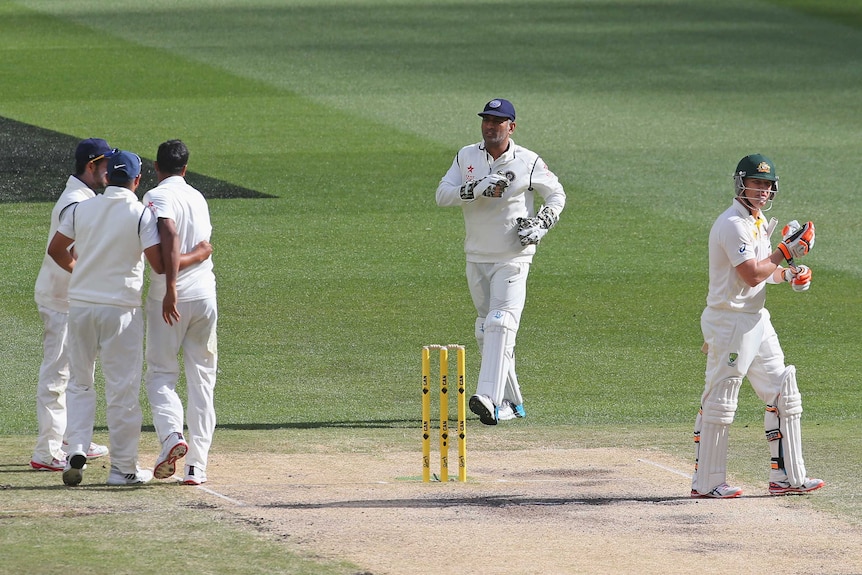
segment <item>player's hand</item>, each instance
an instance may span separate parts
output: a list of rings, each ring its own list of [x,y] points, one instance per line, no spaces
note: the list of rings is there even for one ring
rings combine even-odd
[[[779,243],[778,248],[786,260],[790,262],[795,258],[804,256],[813,248],[815,241],[815,230],[813,222],[809,221],[804,225],[800,226],[795,220],[788,223],[783,230],[783,240]]]
[[[538,217],[530,218],[518,218],[518,234],[521,245],[525,246],[533,244],[538,244],[548,230],[544,225],[544,222]]]
[[[174,325],[174,323],[178,322],[181,317],[176,307],[177,298],[177,294],[175,286],[169,286],[163,299],[162,313],[163,319],[168,325]]]
[[[794,291],[798,291],[800,292],[808,290],[810,286],[812,277],[812,272],[810,268],[804,265],[802,265],[795,268],[788,268],[784,270],[783,274],[785,281],[789,282]]]

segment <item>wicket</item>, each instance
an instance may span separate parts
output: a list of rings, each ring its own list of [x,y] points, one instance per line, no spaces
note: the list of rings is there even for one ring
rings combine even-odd
[[[423,482],[431,482],[430,454],[431,414],[431,363],[430,358],[432,350],[439,350],[440,400],[439,444],[440,458],[440,472],[439,477],[441,482],[448,482],[449,419],[448,394],[449,385],[448,378],[449,350],[456,350],[457,364],[457,409],[458,423],[459,467],[458,480],[465,483],[467,479],[466,466],[466,400],[465,377],[465,346],[451,344],[449,345],[427,345],[422,348],[422,433],[423,454],[422,475]]]

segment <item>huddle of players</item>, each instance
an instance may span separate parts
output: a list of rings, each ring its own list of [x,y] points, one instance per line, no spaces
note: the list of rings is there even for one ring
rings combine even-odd
[[[184,180],[189,154],[183,141],[171,140],[159,145],[155,167],[159,184],[139,201],[135,193],[140,183],[142,163],[138,154],[110,148],[104,140],[91,138],[80,142],[76,150],[76,168],[53,211],[47,251],[36,284],[35,297],[44,326],[43,359],[37,391],[39,436],[30,465],[35,469],[62,472],[65,485],[80,485],[87,460],[111,454],[108,485],[133,485],[174,476],[177,461],[188,453],[182,481],[195,486],[205,482],[208,454],[215,425],[213,398],[217,358],[216,331],[217,320],[215,283],[209,239],[212,231],[206,199]],[[144,329],[147,333],[146,389],[162,448],[152,472],[137,466],[142,417],[139,394],[143,364]],[[97,358],[103,371],[110,449],[92,442],[97,398],[93,380]],[[186,369],[188,413],[176,391],[181,348]],[[145,324],[141,309],[144,280],[144,255],[151,268]],[[184,438],[183,423],[188,424],[189,442]]]

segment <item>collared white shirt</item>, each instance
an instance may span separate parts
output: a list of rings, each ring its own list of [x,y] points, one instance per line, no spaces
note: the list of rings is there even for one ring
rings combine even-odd
[[[477,263],[520,262],[531,262],[536,249],[535,245],[522,246],[517,234],[518,218],[532,217],[536,214],[535,195],[539,195],[547,206],[554,210],[558,217],[565,207],[566,195],[557,177],[537,154],[510,141],[509,149],[495,161],[486,151],[482,142],[463,147],[457,154],[450,168],[441,180],[436,192],[437,206],[462,206],[466,233],[464,245],[467,261]],[[460,189],[465,183],[479,179],[492,173],[502,173],[509,179],[509,186],[500,198],[477,197],[471,201],[463,201],[460,196]]]
[[[734,268],[744,262],[751,259],[758,261],[768,258],[772,251],[767,231],[767,223],[762,214],[757,220],[740,201],[734,200],[732,206],[718,217],[712,227],[709,237],[709,290],[707,298],[707,306],[711,308],[756,313],[765,306],[765,281],[753,287],[749,286]]]
[[[161,181],[158,186],[146,193],[143,198],[144,204],[151,208],[157,218],[165,218],[173,220],[178,236],[181,254],[191,252],[200,241],[210,241],[212,229],[207,202],[202,194],[187,183],[182,176],[171,176]],[[216,296],[216,283],[211,256],[204,261],[187,267],[179,271],[176,279],[177,293],[177,301],[192,301]],[[162,274],[157,274],[151,270],[148,298],[160,301],[164,298],[166,290],[166,277]]]

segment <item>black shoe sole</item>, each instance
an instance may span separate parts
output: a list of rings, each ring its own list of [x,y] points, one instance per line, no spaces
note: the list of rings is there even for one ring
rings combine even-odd
[[[480,422],[486,425],[496,425],[497,421],[492,412],[490,412],[484,404],[477,397],[471,397],[469,401],[469,409],[480,418]]]

